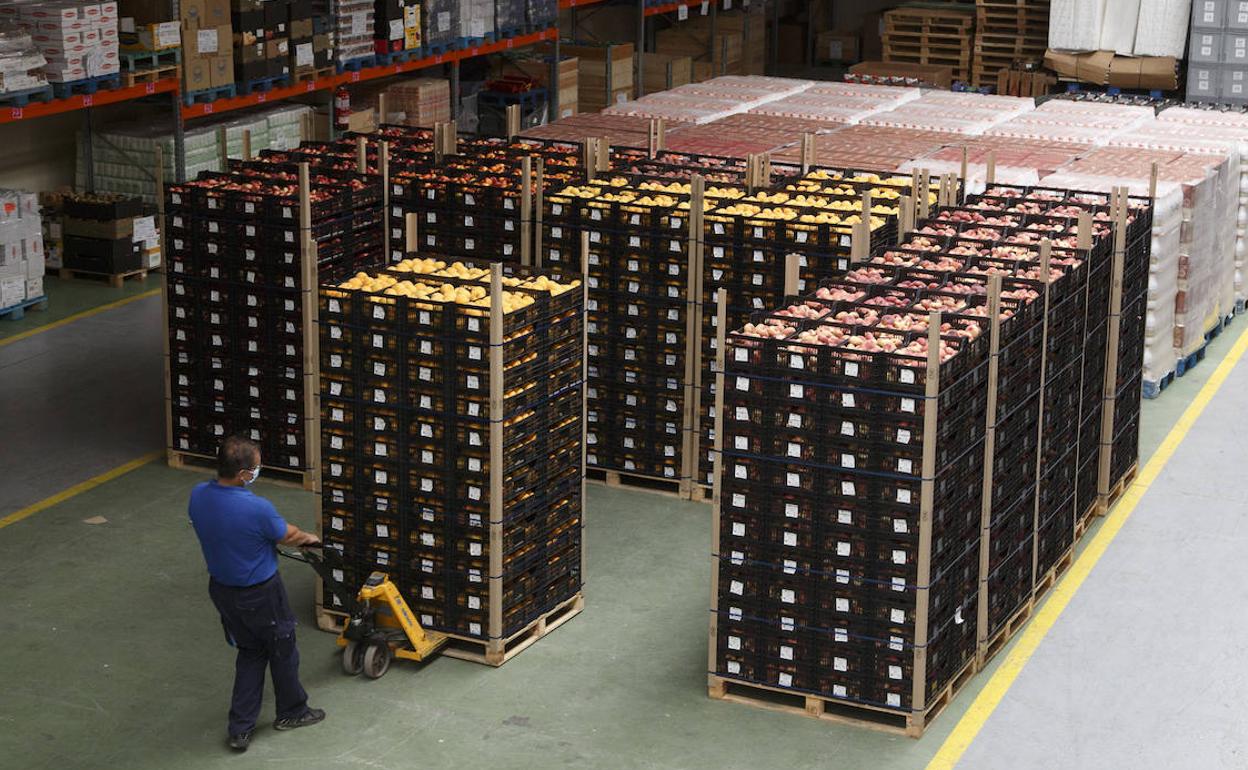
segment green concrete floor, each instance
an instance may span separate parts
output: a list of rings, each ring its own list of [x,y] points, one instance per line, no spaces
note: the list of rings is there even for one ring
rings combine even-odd
[[[106,281],[86,280],[62,280],[54,274],[48,274],[44,280],[45,292],[49,300],[46,310],[27,309],[23,320],[14,321],[0,317],[0,339],[47,325],[84,311],[160,287],[160,275],[150,274],[141,280],[137,279],[127,279],[121,288],[112,288]]]
[[[17,768],[211,768],[264,766],[314,768],[484,767],[725,768],[921,768],[930,759],[1003,656],[979,675],[919,741],[709,700],[705,690],[710,557],[710,507],[657,495],[591,486],[588,503],[586,611],[499,669],[439,658],[422,667],[400,663],[381,681],[346,678],[340,671],[332,636],[315,631],[312,613],[312,572],[284,561],[283,573],[302,621],[303,678],[314,703],[330,713],[324,724],[282,736],[263,726],[245,758],[235,757],[222,745],[233,661],[206,593],[206,574],[184,512],[188,488],[204,476],[151,464],[0,530],[0,650],[0,765]],[[1239,322],[1211,345],[1207,360],[1143,408],[1142,457],[1152,453],[1242,330]],[[261,481],[258,488],[298,525],[313,526],[314,496]],[[92,516],[104,516],[108,523],[87,525]]]

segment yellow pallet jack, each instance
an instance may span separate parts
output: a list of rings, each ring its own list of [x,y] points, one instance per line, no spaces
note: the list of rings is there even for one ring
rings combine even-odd
[[[348,615],[336,642],[342,649],[342,668],[350,676],[362,674],[371,679],[378,679],[387,672],[394,657],[421,662],[440,651],[449,641],[445,635],[427,631],[419,623],[400,592],[385,573],[372,572],[357,594],[353,595],[344,583],[335,577],[333,563],[340,561],[337,552],[317,548],[294,552],[287,549],[278,549],[282,556],[309,564],[324,583],[325,590],[336,598]]]

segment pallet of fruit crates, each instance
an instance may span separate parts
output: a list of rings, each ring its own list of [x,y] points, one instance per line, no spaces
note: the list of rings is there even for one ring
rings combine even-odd
[[[585,260],[590,301],[587,324],[588,391],[587,400],[588,437],[587,462],[592,467],[666,481],[677,487],[688,475],[684,468],[690,362],[687,349],[694,276],[694,251],[700,231],[688,201],[664,194],[649,194],[598,180],[589,184],[573,186],[546,196],[540,257],[545,264],[568,270]]]
[[[580,281],[509,265],[412,257],[382,271],[320,289],[321,418],[323,427],[322,530],[327,546],[340,551],[356,585],[372,571],[384,571],[395,580],[424,626],[452,636],[449,654],[498,666],[581,609],[583,290]],[[321,610],[323,626],[335,623],[332,606]]]
[[[718,570],[725,570],[725,551],[732,566],[754,566],[752,574],[717,580],[717,612],[713,617],[712,696],[758,703],[766,699],[760,690],[791,691],[796,712],[831,718],[828,710],[853,702],[859,718],[879,721],[880,702],[868,702],[884,692],[886,712],[904,696],[899,690],[864,689],[861,675],[845,682],[849,659],[830,651],[816,652],[822,643],[848,648],[854,634],[849,628],[810,626],[829,601],[816,599],[814,615],[798,605],[823,589],[819,582],[788,577],[803,574],[836,575],[841,585],[863,585],[854,579],[854,569],[868,569],[860,560],[812,567],[809,559],[823,557],[835,561],[854,554],[852,543],[846,553],[824,538],[824,550],[803,551],[811,542],[801,533],[801,506],[786,501],[783,518],[769,512],[802,477],[797,467],[772,476],[773,488],[736,489],[756,478],[754,465],[769,460],[795,466],[812,465],[826,472],[861,473],[863,484],[871,484],[870,471],[895,456],[877,441],[858,457],[851,451],[860,437],[872,437],[870,424],[859,426],[841,416],[849,410],[869,409],[896,385],[886,376],[864,388],[864,380],[841,385],[839,398],[824,399],[812,393],[811,355],[801,356],[802,343],[872,350],[911,350],[913,331],[898,333],[900,313],[892,312],[883,330],[864,328],[880,325],[883,308],[959,311],[981,318],[998,319],[1000,312],[974,312],[961,304],[981,301],[1025,303],[1008,310],[1009,320],[989,323],[985,423],[958,414],[957,425],[983,426],[987,440],[980,451],[979,521],[960,523],[964,529],[979,524],[977,543],[978,607],[977,639],[971,653],[979,666],[1021,625],[1032,605],[1032,596],[1052,584],[1051,577],[1038,574],[1040,496],[1034,489],[1044,458],[1036,452],[1046,441],[1046,418],[1039,411],[1039,395],[1060,384],[1073,391],[1076,406],[1082,398],[1083,385],[1075,378],[1048,379],[1043,369],[1059,362],[1058,348],[1049,343],[1050,328],[1059,341],[1076,325],[1058,314],[1086,307],[1087,276],[1098,261],[1104,262],[1112,246],[1108,231],[1101,229],[1095,239],[1090,211],[1078,226],[1061,216],[1039,216],[1020,208],[1027,218],[991,226],[972,218],[958,220],[955,212],[941,212],[947,220],[919,224],[922,234],[904,239],[902,248],[874,255],[881,267],[857,269],[837,284],[823,286],[815,297],[780,314],[759,318],[741,331],[743,351],[735,351],[741,362],[753,361],[756,348],[777,347],[762,354],[763,361],[800,368],[801,374],[769,372],[759,390],[778,389],[752,419],[749,405],[734,402],[748,399],[756,387],[751,378],[738,376],[725,391],[722,413],[727,425],[740,420],[736,430],[726,427],[717,475],[716,514],[737,517],[716,526]],[[752,591],[779,606],[778,630],[751,628],[740,634],[720,635],[717,624],[759,620],[756,613],[767,610],[766,599],[747,608],[741,595]],[[941,690],[938,682],[935,701],[920,709],[891,709],[893,725],[915,735],[956,688],[957,681]],[[830,454],[805,464],[807,447],[816,444],[812,437],[830,434],[817,424],[818,405],[836,403],[839,430],[830,433],[832,440],[814,451]],[[1124,200],[1113,216],[1122,235],[1151,213],[1138,200],[1131,209]],[[1036,233],[1057,235],[1065,250],[1055,258],[1044,243],[1041,261],[1015,247],[1030,245]],[[926,644],[911,668],[895,660],[883,681],[906,679],[919,669],[918,659],[936,655],[936,643]],[[823,665],[833,660],[832,672],[793,664],[795,650],[813,656]],[[859,492],[857,479],[837,490],[823,490],[823,499]],[[820,299],[847,303],[811,315],[809,309]],[[748,553],[749,539],[759,537],[777,548]],[[908,416],[916,402],[888,407],[889,417]],[[810,400],[806,409],[787,408],[779,396]],[[781,424],[789,435],[768,444],[768,428]],[[848,505],[838,512],[838,524],[852,524],[855,511]],[[1009,284],[995,301],[990,287],[1001,275]],[[760,568],[769,563],[786,565],[781,579]],[[958,446],[941,441],[935,454],[943,459]],[[867,378],[856,359],[843,373]],[[999,450],[994,446],[999,431],[1003,440],[1016,436]],[[944,270],[915,269],[925,261]],[[733,355],[729,355],[727,378],[733,380]],[[1122,277],[1124,265],[1119,258],[1112,268]],[[1082,380],[1084,355],[1075,360]],[[725,538],[743,548],[735,550],[725,546]],[[921,683],[912,692],[916,701],[923,691]],[[931,478],[934,473],[926,468],[920,478]],[[1103,368],[1107,359],[1103,348],[1099,357]],[[933,371],[938,367],[930,361],[924,370]],[[1051,271],[1036,270],[1047,261]],[[725,617],[723,599],[731,602]],[[1131,423],[1129,411],[1121,423]],[[856,606],[846,596],[845,607]],[[793,585],[775,585],[789,579]]]
[[[957,620],[974,616],[978,581],[978,539],[988,338],[976,332],[983,319],[972,316],[948,320],[963,334],[944,334],[939,321],[922,334],[871,332],[862,314],[911,309],[920,294],[890,286],[828,281],[803,302],[820,310],[814,317],[760,315],[725,341],[716,517],[710,694],[731,699],[761,700],[773,693],[791,693],[797,710],[833,719],[840,703],[860,706],[864,713],[913,731],[915,718],[946,702],[952,686],[966,675],[975,654],[974,624]]]
[[[165,245],[168,266],[165,296],[167,333],[167,443],[171,465],[212,461],[221,437],[242,432],[261,442],[266,467],[294,474],[308,488],[315,485],[316,451],[306,442],[316,394],[306,383],[316,372],[307,359],[314,316],[314,287],[319,275],[351,270],[356,263],[381,259],[380,241],[371,237],[381,205],[380,186],[366,179],[280,165],[246,164],[225,173],[206,173],[189,182],[169,187],[163,201]]]

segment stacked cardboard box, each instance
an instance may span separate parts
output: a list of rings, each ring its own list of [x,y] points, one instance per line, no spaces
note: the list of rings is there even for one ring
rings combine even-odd
[[[307,55],[311,54],[312,29],[310,0],[231,0],[230,7],[234,49],[234,81],[240,83],[288,77],[290,73],[292,54],[292,38],[307,46],[304,50]]]
[[[519,74],[529,78],[542,87],[550,91],[550,56],[524,54],[517,57],[506,60],[495,70],[498,76],[509,76]],[[576,57],[562,56],[558,68],[558,81],[559,117],[567,117],[578,113],[579,62]]]
[[[375,0],[374,9],[374,36],[376,50],[380,55],[399,51],[419,49],[422,44],[422,9],[419,0]]]
[[[229,0],[182,0],[180,7],[183,47],[183,90],[191,92],[226,87],[234,84],[233,31],[231,23],[231,8]]]
[[[708,65],[711,76],[744,73],[744,42],[747,28],[760,41],[764,40],[760,22],[757,31],[738,14],[720,14],[717,21],[714,39],[712,40],[709,16],[692,18],[687,22],[656,33],[656,51],[673,56],[688,56],[696,63]],[[735,23],[729,22],[734,16],[738,19]]]
[[[224,171],[224,156],[242,157],[244,130],[249,133],[251,153],[255,155],[266,149],[284,150],[295,148],[304,138],[311,138],[307,129],[311,119],[311,109],[305,105],[287,104],[274,106],[254,113],[230,113],[221,120],[197,121],[186,129],[184,136],[185,167],[188,178],[198,176],[202,171]],[[92,132],[92,161],[96,190],[141,197],[149,203],[155,202],[154,170],[157,164],[157,147],[163,152],[164,178],[167,182],[175,178],[173,125],[167,120],[163,122],[132,122],[101,128]],[[87,178],[86,152],[79,152],[76,181],[80,188],[85,187]],[[80,143],[86,140],[85,134],[80,137]],[[224,144],[221,130],[225,127]]]
[[[690,83],[692,79],[692,60],[687,56],[648,52],[639,54],[642,58],[642,84],[644,92],[648,94],[668,90]]]
[[[161,51],[178,47],[181,43],[180,26],[174,15],[168,0],[119,0],[119,32],[120,48],[129,51]]]
[[[45,259],[38,198],[34,193],[11,190],[0,190],[0,310],[44,295],[43,282]]]
[[[153,210],[140,199],[114,195],[71,195],[66,196],[63,203],[63,268],[70,271],[105,275],[120,275],[158,267],[160,263],[159,241]]]
[[[633,64],[634,46],[628,43],[601,45],[561,45],[561,54],[577,57],[578,65],[578,111],[583,112],[597,112],[608,106],[624,102],[633,97],[634,73]],[[545,47],[539,50],[548,53],[552,52],[551,48]]]
[[[1233,104],[1248,104],[1248,0],[1194,0],[1191,21],[1191,30],[1188,51],[1189,60],[1187,88],[1188,98],[1194,101]]]
[[[386,88],[384,92],[386,99],[386,115],[382,117],[383,122],[408,126],[431,127],[438,123],[446,122],[451,119],[449,82],[445,79],[429,78],[411,78],[394,84]]]
[[[36,47],[45,59],[44,74],[49,82],[67,83],[90,78],[119,74],[117,4],[112,0],[94,3],[70,2],[30,3],[17,6],[16,23],[29,33]]]
[[[375,10],[373,0],[329,0],[327,7],[317,8],[317,14],[337,21],[331,32],[336,48],[336,62],[345,63],[370,57],[374,52],[374,16]]]

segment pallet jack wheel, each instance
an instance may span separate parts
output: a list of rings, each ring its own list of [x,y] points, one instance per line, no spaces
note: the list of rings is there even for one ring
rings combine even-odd
[[[384,675],[389,668],[392,658],[392,653],[388,644],[384,641],[368,643],[363,655],[363,674],[372,679],[378,679]]]
[[[355,676],[360,674],[364,668],[364,655],[365,651],[364,646],[354,641],[349,641],[342,651],[342,666],[344,673],[350,676]]]

